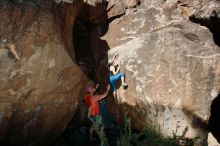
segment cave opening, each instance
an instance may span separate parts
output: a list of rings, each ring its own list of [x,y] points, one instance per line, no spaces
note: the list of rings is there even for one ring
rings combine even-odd
[[[197,23],[203,26],[206,26],[211,31],[213,35],[213,39],[215,43],[219,46],[220,46],[220,26],[219,28],[220,24],[220,18],[219,18],[217,13],[214,11],[213,10],[213,15],[208,19],[201,19],[194,17],[196,16],[191,16],[190,19],[192,22]]]
[[[208,125],[209,125],[209,130],[219,143],[220,143],[220,124],[219,126],[220,120],[219,112],[220,110],[220,92],[218,95],[213,101],[211,105],[211,114]]]
[[[75,57],[77,65],[79,65],[86,74],[91,78],[95,77],[94,76],[95,60],[93,51],[91,46],[90,35],[90,31],[92,27],[92,24],[88,21],[83,21],[78,18],[79,19],[76,19],[73,32],[73,39],[75,51]]]
[[[107,33],[109,25],[106,8],[102,14],[94,14],[94,10],[97,9],[104,9],[99,7],[99,4],[97,7],[93,7],[89,5],[85,4],[84,5],[81,12],[76,18],[74,22],[73,35],[73,42],[74,46],[75,58],[77,65],[81,67],[81,68],[88,77],[96,83],[99,83],[100,85],[96,92],[98,94],[105,90],[105,87],[108,81],[108,70],[105,65],[107,64],[108,56],[108,50],[110,49],[108,44],[107,41],[101,38],[103,36]],[[82,111],[78,111],[84,108],[80,107],[77,112],[81,114],[77,115],[76,113],[76,117],[82,115]],[[87,11],[86,14],[82,12],[86,11]],[[90,19],[91,17],[95,19]],[[105,5],[105,3],[102,4]]]
[[[100,81],[97,76],[99,76],[97,72],[99,71],[103,72],[103,69],[100,70],[101,63],[104,59],[104,57],[106,61],[107,57],[107,53],[109,49],[108,43],[106,42],[107,41],[100,38],[105,35],[108,30],[108,18],[106,8],[106,3],[104,2],[99,4],[98,3],[96,7],[86,4],[84,4],[81,11],[74,21],[73,36],[73,40],[75,56],[76,62],[81,68],[88,77],[95,82]]]
[[[73,48],[76,63],[87,76],[91,80],[100,85],[96,93],[101,95],[105,89],[106,91],[106,85],[108,81],[108,71],[105,65],[106,65],[108,58],[107,51],[108,53],[109,47],[107,41],[101,38],[107,33],[109,23],[105,6],[105,3],[100,3],[95,7],[87,4],[83,4],[82,8],[74,20],[73,35],[72,41],[74,46]],[[88,110],[86,106],[85,100],[82,95],[81,101],[79,101],[77,110],[74,115],[72,119],[65,129],[64,133],[58,138],[58,142],[63,139],[65,140],[63,141],[72,145],[84,145],[95,146],[100,144],[96,135],[94,141],[90,141],[89,136],[89,128],[92,124],[87,115]],[[102,116],[102,120],[104,125],[111,125],[113,121],[113,117],[106,117],[110,115],[110,111],[107,107],[107,99],[103,99],[102,101],[99,101],[100,113]],[[111,131],[118,133],[117,129],[111,129]],[[115,138],[115,134],[112,138],[111,139]],[[115,142],[115,140],[110,141]]]

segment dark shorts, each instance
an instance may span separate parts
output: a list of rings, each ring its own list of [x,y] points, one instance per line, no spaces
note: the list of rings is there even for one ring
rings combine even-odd
[[[90,116],[89,118],[92,123],[92,124],[91,128],[95,130],[98,130],[99,129],[102,124],[103,126],[102,121],[102,117],[99,115],[95,116]]]
[[[94,123],[101,124],[102,124],[102,117],[99,115],[95,116],[91,116],[89,117],[90,121],[94,124]]]

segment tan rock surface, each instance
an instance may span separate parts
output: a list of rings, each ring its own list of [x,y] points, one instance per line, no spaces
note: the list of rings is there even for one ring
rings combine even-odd
[[[127,9],[125,15],[115,20],[110,23],[108,32],[102,39],[106,39],[111,49],[109,52],[109,58],[116,53],[120,54],[122,70],[126,73],[126,79],[129,85],[128,90],[118,89],[118,100],[116,104],[112,105],[113,109],[117,106],[122,118],[127,111],[132,118],[134,127],[142,129],[147,124],[155,126],[156,129],[166,136],[181,135],[186,132],[185,137],[194,139],[195,143],[202,145],[206,145],[207,135],[206,126],[210,116],[210,107],[213,100],[220,91],[220,48],[213,40],[212,33],[206,27],[190,22],[189,17],[196,11],[203,10],[206,5],[212,5],[208,2],[194,1],[175,1],[177,0],[163,1],[158,0],[156,1],[142,1],[139,7],[132,9]]]
[[[220,146],[220,145],[217,141],[210,132],[208,135],[208,146]]]
[[[213,91],[219,91],[220,74],[219,70],[220,66],[220,55],[219,48],[210,40],[211,34],[205,29],[200,29],[197,25],[181,22],[185,24],[182,29],[174,25],[132,40],[109,51],[110,54],[119,53],[121,62],[124,67],[122,70],[126,73],[126,79],[129,85],[128,90],[119,89],[118,98],[119,109],[124,113],[129,112],[133,120],[133,123],[136,128],[142,128],[148,123],[156,127],[159,131],[165,135],[172,136],[173,134],[182,135],[185,129],[187,131],[185,136],[189,138],[194,138],[199,137],[200,142],[206,139],[206,133],[202,123],[207,123],[210,115],[210,106],[213,98],[210,93]]]
[[[43,141],[48,142],[52,140],[62,133],[74,114],[79,100],[80,100],[79,95],[83,86],[85,79],[84,75],[76,64],[72,60],[70,56],[65,49],[60,32],[59,25],[55,22],[53,13],[49,10],[51,4],[44,1],[46,5],[40,5],[44,7],[38,7],[37,3],[29,2],[24,2],[22,6],[17,6],[7,1],[1,2],[0,13],[0,97],[0,140],[13,143],[17,145],[22,144],[34,143],[39,145]],[[21,59],[17,60],[6,46],[8,42],[15,44],[15,50]]]

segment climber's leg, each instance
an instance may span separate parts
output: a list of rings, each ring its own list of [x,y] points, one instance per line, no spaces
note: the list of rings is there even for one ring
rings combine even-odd
[[[116,83],[113,83],[112,86],[113,95],[116,99],[117,98],[116,87]]]
[[[104,126],[102,124],[100,128],[99,136],[101,143],[101,145],[103,145],[104,139]]]
[[[117,98],[117,94],[116,91],[113,91],[113,95],[116,99]]]
[[[118,73],[120,74],[115,75],[115,78],[114,78],[116,81],[120,79],[121,79],[122,85],[125,87],[129,86],[125,83],[125,74],[122,72]]]
[[[93,128],[91,126],[89,130],[89,135],[90,141],[93,141]]]
[[[125,74],[122,72],[119,73],[119,74],[112,76],[110,76],[110,82],[111,84],[114,97],[116,98],[117,94],[116,96],[116,84],[117,80],[121,79],[123,87],[124,86],[125,87],[129,86],[125,83]]]
[[[116,99],[116,81],[117,81],[115,76],[110,76],[110,84],[112,88],[113,95]]]
[[[125,75],[122,71],[121,73],[118,74],[122,74],[119,76],[121,76],[121,80],[122,84],[124,87],[128,86],[125,82]]]

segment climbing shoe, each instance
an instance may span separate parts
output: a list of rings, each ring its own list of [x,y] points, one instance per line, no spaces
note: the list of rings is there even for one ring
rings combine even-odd
[[[124,83],[126,84],[123,84],[124,89],[127,89],[128,88],[128,84]]]

